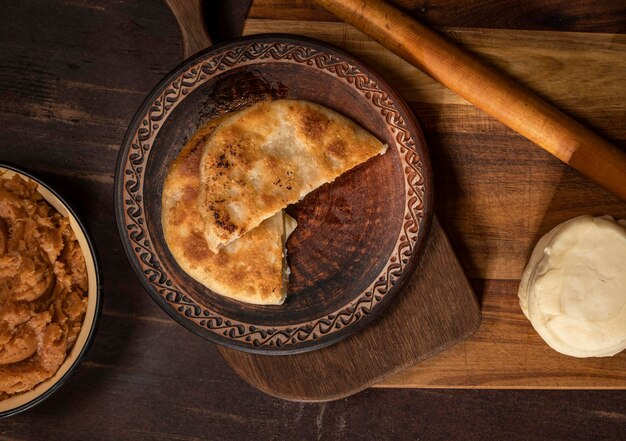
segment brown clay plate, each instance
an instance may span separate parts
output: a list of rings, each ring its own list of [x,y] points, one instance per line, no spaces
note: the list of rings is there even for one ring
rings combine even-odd
[[[376,73],[347,54],[319,41],[290,35],[270,34],[243,38],[200,52],[177,67],[153,90],[137,113],[126,135],[117,164],[115,190],[118,228],[128,257],[138,277],[156,302],[174,319],[190,330],[212,341],[241,350],[260,353],[296,353],[327,346],[364,327],[383,311],[415,268],[424,244],[431,217],[432,183],[430,164],[422,133],[406,104]],[[242,109],[260,100],[281,98],[304,99],[324,105],[353,119],[390,146],[387,153],[369,161],[308,195],[303,201],[286,209],[299,223],[287,244],[291,274],[287,300],[281,306],[260,306],[241,303],[221,296],[204,287],[180,269],[167,248],[160,223],[162,186],[169,166],[187,140],[200,125],[221,114]]]

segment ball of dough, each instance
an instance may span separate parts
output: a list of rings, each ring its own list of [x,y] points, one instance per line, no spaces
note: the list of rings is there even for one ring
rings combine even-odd
[[[576,357],[593,357],[612,356],[626,348],[626,224],[622,221],[616,222],[610,217],[581,216],[557,226],[539,240],[524,272],[519,289],[520,306],[534,328],[549,346],[561,353]]]

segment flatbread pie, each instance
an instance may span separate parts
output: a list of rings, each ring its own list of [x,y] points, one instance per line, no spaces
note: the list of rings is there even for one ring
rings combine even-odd
[[[289,271],[286,261],[285,241],[295,227],[295,221],[280,209],[254,229],[215,253],[211,251],[204,236],[204,221],[199,210],[198,197],[201,184],[199,170],[201,155],[207,139],[224,118],[219,118],[199,129],[189,141],[173,163],[164,182],[162,201],[162,223],[165,239],[172,254],[182,269],[200,283],[217,293],[244,302],[258,304],[282,304],[285,298]]]
[[[283,303],[286,297],[289,269],[286,259],[285,242],[296,226],[296,221],[284,213],[284,207],[303,198],[306,194],[370,158],[386,151],[386,147],[367,131],[348,119],[327,108],[306,101],[279,100],[260,102],[242,111],[217,118],[198,130],[185,146],[172,165],[164,182],[162,201],[162,222],[165,239],[173,256],[184,271],[214,292],[243,302],[266,305]]]
[[[310,102],[293,100],[261,101],[221,122],[206,140],[200,163],[199,211],[204,221],[204,236],[209,249],[215,252],[249,232],[288,205],[297,202],[313,190],[336,179],[340,175],[372,157],[384,153],[387,147],[366,130],[347,118],[327,108]]]

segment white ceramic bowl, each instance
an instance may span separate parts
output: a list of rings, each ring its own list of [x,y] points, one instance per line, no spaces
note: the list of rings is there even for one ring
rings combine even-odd
[[[71,375],[79,365],[94,337],[101,308],[101,273],[94,246],[84,226],[67,202],[46,184],[29,173],[14,166],[6,164],[0,164],[0,177],[11,178],[15,173],[27,180],[36,182],[38,186],[37,190],[45,200],[64,216],[68,217],[85,259],[88,276],[88,299],[86,312],[82,327],[75,343],[61,366],[54,376],[39,384],[30,391],[12,396],[0,402],[0,418],[7,417],[31,408],[47,398],[57,390]]]

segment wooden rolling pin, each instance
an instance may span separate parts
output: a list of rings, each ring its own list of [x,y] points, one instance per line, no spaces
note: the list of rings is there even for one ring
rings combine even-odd
[[[612,192],[626,201],[626,153],[597,135],[494,68],[476,59],[472,54],[460,49],[410,17],[382,0],[314,0],[319,4],[377,41],[382,45],[481,109]]]

